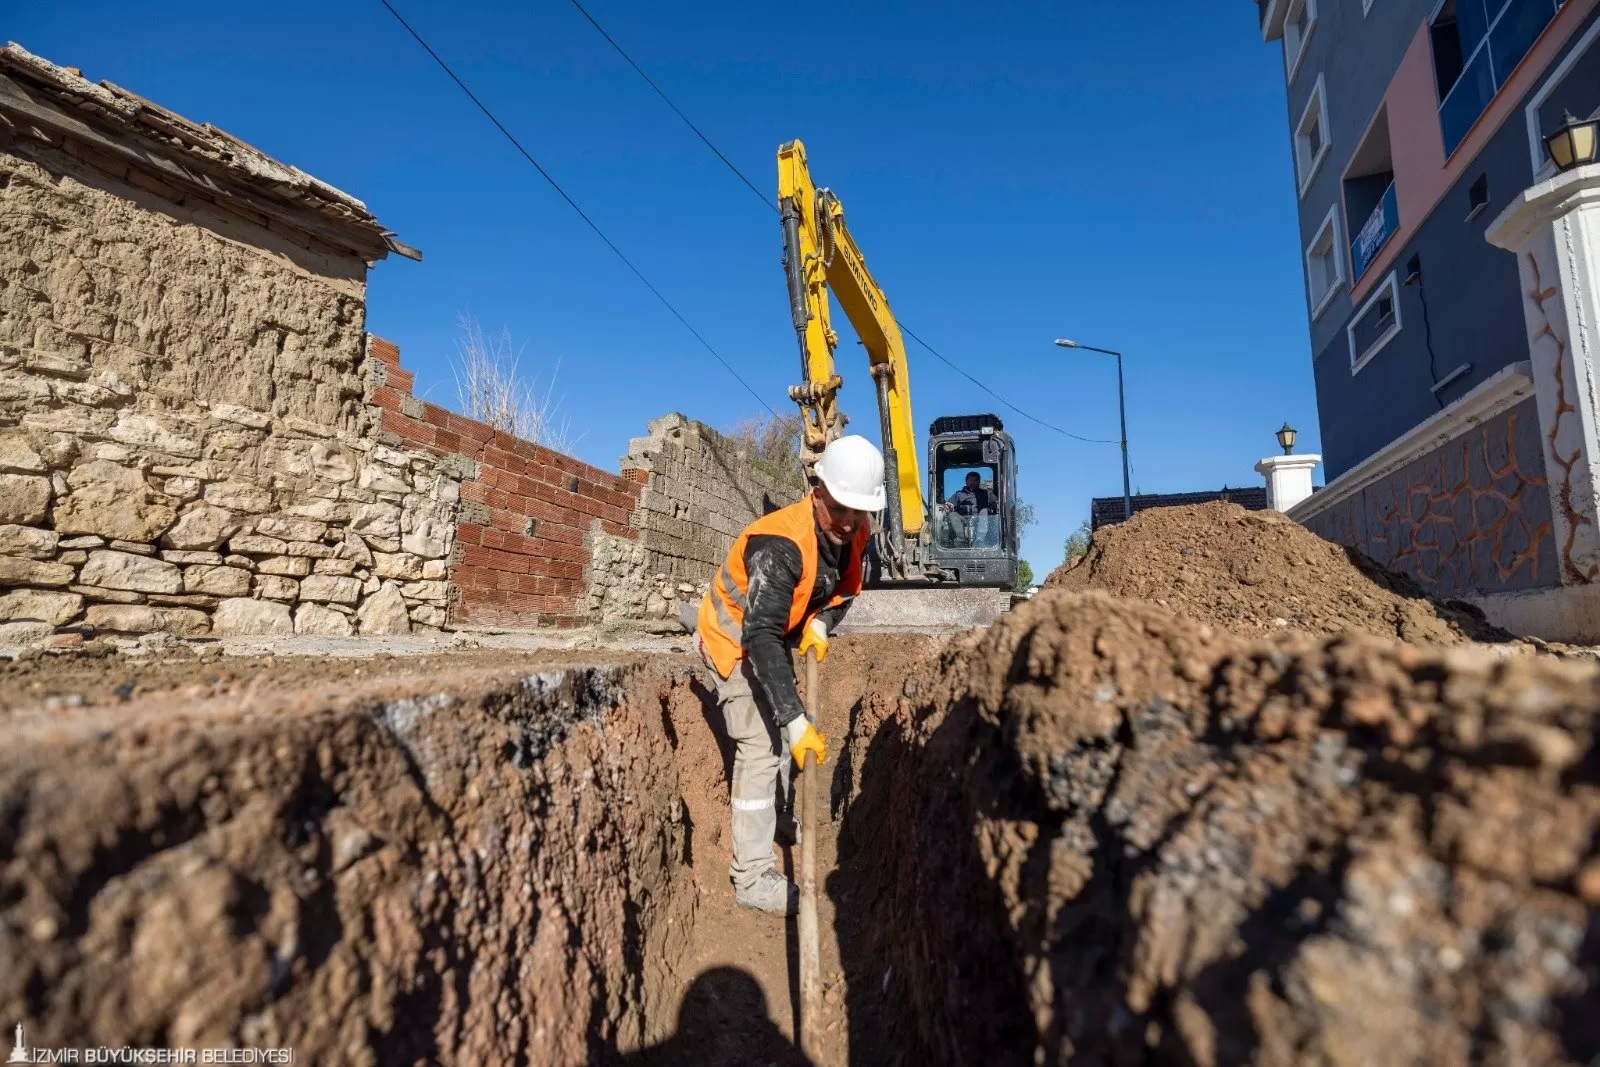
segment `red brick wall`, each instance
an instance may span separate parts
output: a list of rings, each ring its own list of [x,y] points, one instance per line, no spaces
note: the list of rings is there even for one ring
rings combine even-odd
[[[459,456],[478,464],[477,477],[463,481],[448,577],[451,584],[450,623],[521,627],[577,624],[584,621],[585,567],[590,557],[584,534],[596,527],[612,535],[636,540],[639,533],[627,524],[641,487],[635,482],[501,432],[412,396],[413,374],[400,368],[398,347],[369,334],[368,355],[381,364],[369,378],[367,402],[381,410],[381,429],[397,435],[403,446]]]

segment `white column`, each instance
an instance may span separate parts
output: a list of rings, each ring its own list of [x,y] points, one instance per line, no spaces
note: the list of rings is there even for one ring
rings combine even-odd
[[[1320,455],[1289,454],[1267,457],[1259,461],[1253,468],[1267,479],[1268,507],[1273,510],[1284,512],[1313,494],[1312,469],[1322,461]]]
[[[1595,505],[1600,496],[1600,399],[1596,365],[1600,360],[1600,215],[1600,164],[1573,169],[1523,191],[1487,229],[1488,241],[1517,255],[1533,380],[1562,581],[1566,585],[1586,585],[1600,580],[1600,532]]]

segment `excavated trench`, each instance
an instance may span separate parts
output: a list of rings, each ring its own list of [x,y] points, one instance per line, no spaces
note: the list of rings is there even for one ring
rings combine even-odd
[[[486,654],[372,661],[124,662],[114,657],[0,667],[0,983],[0,1023],[22,1022],[32,1048],[291,1048],[301,1063],[709,1063],[794,1062],[793,924],[733,908],[726,875],[726,744],[703,668],[688,655],[493,656]],[[870,670],[910,661],[931,639],[842,641],[830,661],[825,727],[842,742]],[[847,1062],[844,985],[828,899],[829,1062]],[[844,802],[852,762],[846,752],[829,761],[830,806]],[[824,871],[832,866],[836,819],[821,828]]]
[[[1593,743],[1600,682],[1594,666],[1471,646],[1431,652],[1363,636],[1250,638],[1215,632],[1144,603],[1046,591],[987,631],[954,639],[841,637],[824,668],[823,727],[836,742],[821,836],[825,1063],[1586,1064],[1600,1051],[1600,752]],[[302,1063],[793,1063],[793,926],[731,908],[726,878],[726,759],[703,669],[686,655],[567,657],[520,663],[485,657],[293,680],[272,664],[216,680],[206,666],[122,703],[112,670],[78,705],[15,699],[0,717],[0,1023],[23,1020],[33,1046],[292,1047]]]

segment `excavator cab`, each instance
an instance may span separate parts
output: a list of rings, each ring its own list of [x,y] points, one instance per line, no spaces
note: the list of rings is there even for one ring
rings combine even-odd
[[[924,568],[929,577],[961,586],[1013,589],[1018,577],[1017,467],[1014,446],[997,415],[979,415],[938,417],[930,426],[928,439],[929,515],[922,531]]]

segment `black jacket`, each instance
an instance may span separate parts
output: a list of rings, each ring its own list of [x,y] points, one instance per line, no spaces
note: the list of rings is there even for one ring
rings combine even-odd
[[[803,572],[799,547],[790,538],[774,535],[752,535],[746,542],[744,561],[748,579],[742,643],[745,655],[774,715],[776,727],[782,727],[804,712],[788,648],[786,629],[794,592]],[[808,601],[808,616],[831,598],[849,561],[850,543],[834,544],[817,528],[818,560],[815,582]],[[831,634],[849,607],[848,602],[823,612],[821,618]]]

